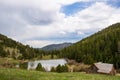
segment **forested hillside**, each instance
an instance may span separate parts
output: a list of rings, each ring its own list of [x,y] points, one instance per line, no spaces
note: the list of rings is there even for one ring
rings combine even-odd
[[[74,59],[79,62],[83,62],[89,64],[91,64],[95,62],[105,62],[112,63],[114,64],[116,68],[120,68],[120,23],[116,23],[118,24],[114,24],[105,29],[102,30],[89,37],[86,38],[68,47],[63,49],[61,52],[61,57],[69,58],[70,59]]]
[[[1,34],[0,35],[0,56],[3,57],[8,57],[16,59],[30,59],[36,56],[34,56],[35,54],[35,53],[34,49],[28,46],[29,45],[24,45],[9,38]]]
[[[54,59],[52,58],[58,58],[57,55],[58,53],[59,55],[59,51],[54,50],[52,51],[45,51],[33,48],[28,45],[24,45],[19,42],[17,42],[13,40],[10,38],[8,38],[8,37],[1,34],[0,35],[0,57],[6,57],[15,59],[19,60],[34,59],[52,59],[50,58]]]

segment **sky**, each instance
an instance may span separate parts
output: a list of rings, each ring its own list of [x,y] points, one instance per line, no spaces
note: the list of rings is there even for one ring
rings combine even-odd
[[[67,42],[70,42],[74,43],[103,29],[107,27],[112,24],[114,24],[120,22],[120,0],[0,0],[0,33],[5,35],[9,37],[26,45],[30,45],[32,47],[36,48],[40,48],[47,45],[51,44],[55,44]]]

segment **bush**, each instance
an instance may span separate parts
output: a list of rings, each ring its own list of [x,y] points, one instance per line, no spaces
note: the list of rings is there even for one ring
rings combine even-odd
[[[21,69],[27,69],[28,65],[28,62],[21,62],[23,63],[19,63],[21,64],[19,65]]]
[[[56,70],[53,66],[50,71],[52,72],[56,72]]]
[[[36,68],[37,71],[44,71],[46,70],[42,67],[41,63],[39,63]]]
[[[68,72],[68,68],[67,65],[61,65],[63,66],[59,65],[56,67],[56,72],[60,73],[63,72]]]
[[[73,67],[74,72],[82,72],[86,71],[86,68],[87,70],[90,66],[91,65],[86,65],[83,63],[78,64],[74,65],[74,69]]]
[[[67,65],[63,65],[62,68],[63,68],[63,72],[68,72],[68,66]]]
[[[61,65],[59,64],[56,68],[56,72],[61,73],[62,71]]]

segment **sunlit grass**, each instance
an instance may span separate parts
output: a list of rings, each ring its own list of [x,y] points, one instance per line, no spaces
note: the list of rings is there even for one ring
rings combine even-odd
[[[14,58],[9,58],[5,57],[7,58],[0,58],[0,64],[7,63],[13,63],[18,64],[20,62],[17,60],[12,59]]]
[[[17,69],[10,69],[2,68],[4,69],[0,69],[0,80],[120,80],[120,76],[114,76],[106,75],[92,74],[88,74],[79,72],[71,73],[58,73],[46,72],[32,71]]]

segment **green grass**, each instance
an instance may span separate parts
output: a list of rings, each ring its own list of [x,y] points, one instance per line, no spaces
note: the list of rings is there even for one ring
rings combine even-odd
[[[10,63],[19,64],[18,60],[14,60],[13,58],[9,58],[5,57],[7,58],[0,58],[0,65],[6,63]]]
[[[79,73],[81,72],[75,73],[58,73],[44,72],[34,71],[30,71],[18,69],[9,69],[3,68],[1,69],[0,70],[0,80],[120,80],[120,76],[115,76],[105,75],[93,74]]]

